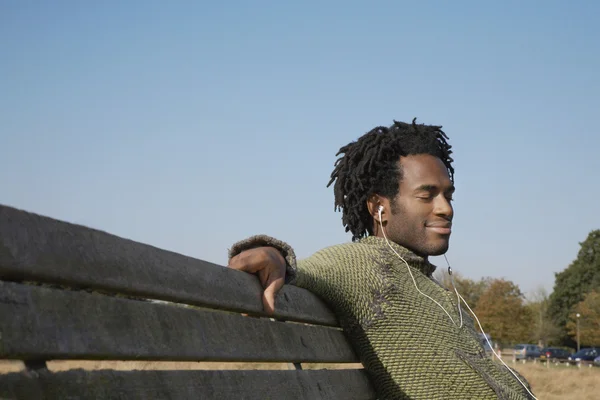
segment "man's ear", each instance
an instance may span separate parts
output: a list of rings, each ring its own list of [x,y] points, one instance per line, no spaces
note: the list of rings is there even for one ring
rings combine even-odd
[[[383,223],[387,222],[387,211],[389,208],[389,201],[384,197],[376,194],[372,194],[367,200],[367,206],[369,213],[372,217],[376,223]],[[380,207],[382,207],[381,214],[379,212]],[[380,214],[381,216],[381,222],[380,219]]]

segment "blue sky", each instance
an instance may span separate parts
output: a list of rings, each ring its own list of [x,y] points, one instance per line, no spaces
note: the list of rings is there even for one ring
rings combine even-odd
[[[224,265],[230,243],[255,233],[267,233],[290,242],[302,258],[323,247],[350,240],[341,224],[341,213],[334,213],[332,189],[326,187],[338,149],[375,126],[391,124],[393,119],[443,125],[453,147],[456,168],[455,225],[448,258],[457,272],[474,279],[486,276],[510,278],[526,292],[542,286],[551,291],[555,274],[575,259],[580,244],[591,230],[600,228],[598,172],[600,168],[598,124],[600,105],[600,30],[597,23],[600,5],[591,1],[530,1],[526,2],[434,1],[313,2],[249,1],[208,2],[176,1],[35,2],[15,1],[0,4],[0,202]]]

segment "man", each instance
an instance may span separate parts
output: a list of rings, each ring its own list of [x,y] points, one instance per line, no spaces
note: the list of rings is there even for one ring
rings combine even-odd
[[[428,260],[429,256],[444,254],[448,249],[453,217],[454,170],[451,147],[441,127],[410,123],[395,122],[391,127],[377,127],[341,149],[328,186],[334,182],[335,208],[343,211],[342,223],[352,234],[352,242],[326,248],[303,260],[296,261],[292,248],[285,243],[264,235],[253,237],[235,244],[230,251],[230,268],[258,274],[264,289],[265,308],[270,314],[274,309],[274,297],[285,281],[307,289],[324,299],[334,311],[370,377],[381,399],[533,399],[522,377],[487,357],[471,320],[460,308],[456,297],[433,280],[434,267]]]

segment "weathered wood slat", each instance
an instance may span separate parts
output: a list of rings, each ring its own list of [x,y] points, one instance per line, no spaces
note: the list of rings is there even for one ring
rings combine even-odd
[[[131,295],[259,314],[263,312],[261,297],[262,290],[258,281],[255,277],[214,264],[122,238],[100,231],[0,205],[0,280],[30,280],[64,284],[71,286],[102,289],[109,291],[127,293]],[[302,289],[286,286],[276,298],[276,317],[281,318],[335,326],[337,322],[335,317],[319,298]]]
[[[57,289],[0,281],[0,329],[1,335],[0,358],[33,360],[48,359],[101,359],[128,360],[132,359],[206,361],[274,361],[297,362],[355,362],[356,358],[341,330],[320,326],[274,321],[263,318],[246,317],[238,314],[120,298],[101,294]]]
[[[36,377],[25,373],[0,375],[0,398],[29,400],[100,399],[125,399],[129,400],[154,398],[179,400],[192,399],[240,399],[253,400],[276,399],[303,399],[310,400],[327,399],[366,400],[376,398],[363,370],[274,371],[134,371],[120,372],[107,370],[88,372],[81,370],[73,370],[59,373],[41,372]]]

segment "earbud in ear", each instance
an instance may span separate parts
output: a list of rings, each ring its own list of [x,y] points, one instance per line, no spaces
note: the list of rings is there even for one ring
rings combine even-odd
[[[381,224],[382,216],[382,212],[384,209],[384,208],[381,204],[378,209],[379,221]]]

